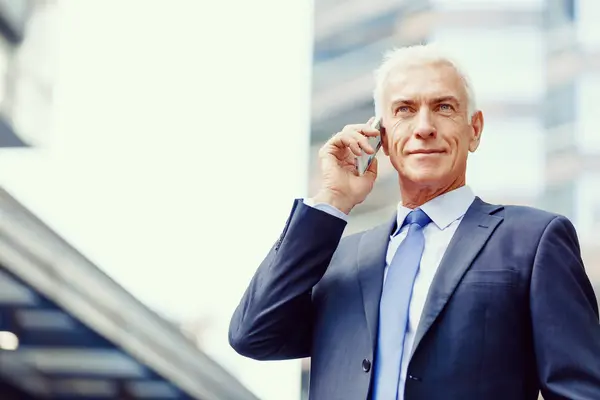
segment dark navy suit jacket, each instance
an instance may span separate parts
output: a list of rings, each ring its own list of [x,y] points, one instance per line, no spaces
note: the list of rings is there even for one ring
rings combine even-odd
[[[597,301],[582,262],[576,232],[569,219],[529,207],[490,205],[476,198],[461,222],[443,258],[431,287],[416,335],[405,388],[405,400],[536,400],[540,389],[546,399],[600,400],[600,330]],[[229,336],[230,345],[240,354],[259,360],[275,360],[311,357],[310,400],[363,400],[370,398],[373,359],[375,352],[379,302],[382,288],[386,249],[395,221],[341,239],[346,222],[296,201],[283,233],[258,269],[231,320]]]

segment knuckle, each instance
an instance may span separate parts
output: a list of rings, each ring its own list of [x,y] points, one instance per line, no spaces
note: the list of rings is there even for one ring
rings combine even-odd
[[[323,149],[324,149],[340,141],[340,137],[339,134],[335,134],[320,148]]]
[[[350,125],[346,125],[341,132],[351,134],[358,133],[359,131],[362,127],[362,125],[358,124],[348,124]]]
[[[341,131],[337,133],[331,138],[332,143],[333,142],[339,142],[344,140],[348,136],[346,132],[342,131]]]
[[[339,138],[344,139],[342,138],[347,138],[351,137],[351,131],[341,131],[339,135]]]

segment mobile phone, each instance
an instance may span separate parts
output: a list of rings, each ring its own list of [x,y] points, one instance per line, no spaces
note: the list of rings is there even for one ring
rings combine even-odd
[[[372,127],[377,130],[380,131],[380,135],[375,137],[369,137],[368,141],[375,151],[373,154],[368,154],[363,151],[361,156],[357,157],[355,162],[358,173],[361,177],[366,172],[381,147],[382,140],[381,135],[382,129],[381,122],[382,124],[381,118],[378,118],[373,122]]]

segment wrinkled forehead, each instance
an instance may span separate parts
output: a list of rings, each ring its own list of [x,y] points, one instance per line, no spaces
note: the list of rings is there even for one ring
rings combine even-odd
[[[384,90],[384,102],[383,106],[386,107],[399,98],[403,98],[415,101],[426,101],[441,97],[453,97],[466,107],[468,95],[466,89],[465,80],[455,67],[451,63],[444,61],[438,61],[416,64],[407,63],[399,65],[390,71],[385,83]]]

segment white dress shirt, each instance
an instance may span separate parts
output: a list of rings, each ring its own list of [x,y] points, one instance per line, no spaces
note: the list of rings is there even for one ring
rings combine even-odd
[[[414,284],[410,303],[408,327],[405,335],[403,356],[400,374],[398,400],[404,400],[404,389],[407,371],[413,346],[415,333],[419,323],[430,287],[442,258],[462,218],[476,197],[467,185],[430,200],[420,207],[429,217],[433,221],[424,228],[425,245],[419,269]],[[384,281],[387,274],[388,268],[397,249],[408,233],[408,225],[401,229],[397,229],[389,238],[384,275]],[[349,217],[339,210],[327,204],[315,204],[308,198],[304,203],[345,220]],[[401,227],[406,217],[411,210],[399,204],[397,210],[397,226]]]

